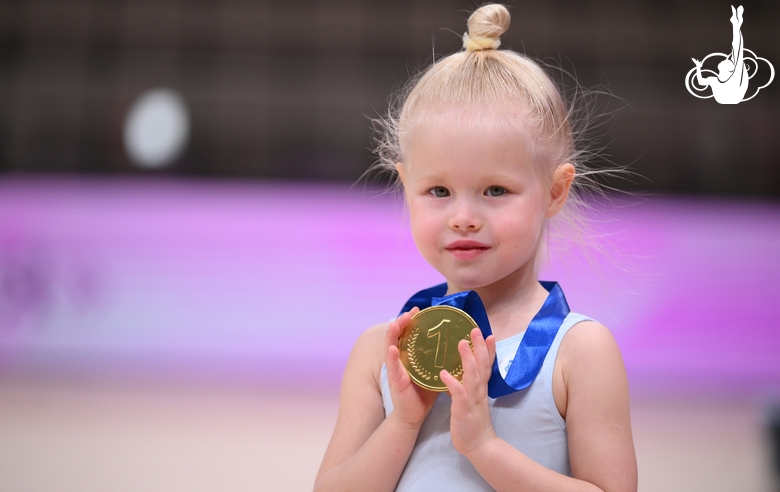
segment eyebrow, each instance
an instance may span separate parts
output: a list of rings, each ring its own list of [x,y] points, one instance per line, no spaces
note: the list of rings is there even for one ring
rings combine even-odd
[[[517,177],[511,175],[505,174],[492,174],[490,175],[479,176],[479,180],[490,181],[513,181],[517,180]],[[418,179],[421,181],[439,181],[448,177],[448,174],[444,173],[437,173],[435,174],[427,174],[419,176]]]

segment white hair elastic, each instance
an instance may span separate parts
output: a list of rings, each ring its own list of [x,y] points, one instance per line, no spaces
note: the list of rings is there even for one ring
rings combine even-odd
[[[497,49],[500,45],[500,40],[496,38],[485,37],[481,36],[471,36],[466,32],[463,36],[463,45],[466,50],[470,52]]]

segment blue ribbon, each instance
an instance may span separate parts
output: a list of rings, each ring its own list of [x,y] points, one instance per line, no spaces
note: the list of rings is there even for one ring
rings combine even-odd
[[[493,399],[527,388],[537,376],[559,329],[570,310],[562,290],[557,282],[542,282],[541,284],[549,293],[542,307],[528,326],[505,378],[499,372],[498,361],[494,359],[491,377],[488,383],[488,395]],[[404,306],[400,313],[406,312],[417,306],[420,310],[437,305],[447,305],[461,309],[470,315],[477,324],[485,338],[492,334],[486,311],[480,298],[475,291],[461,292],[445,296],[448,284],[444,283],[421,291],[410,298]]]

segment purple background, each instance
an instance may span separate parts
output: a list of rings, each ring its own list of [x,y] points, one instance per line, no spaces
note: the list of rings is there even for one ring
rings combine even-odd
[[[39,374],[87,377],[185,378],[192,380],[246,380],[272,384],[330,387],[337,385],[352,344],[366,327],[393,317],[411,293],[442,280],[416,252],[398,199],[374,189],[294,182],[52,178],[3,178],[0,182],[0,376]],[[633,388],[647,388],[764,393],[780,389],[780,336],[775,319],[780,271],[780,206],[777,202],[650,197],[596,203],[593,224],[600,248],[558,254],[555,247],[541,277],[560,281],[574,310],[594,317],[611,328],[621,346]]]

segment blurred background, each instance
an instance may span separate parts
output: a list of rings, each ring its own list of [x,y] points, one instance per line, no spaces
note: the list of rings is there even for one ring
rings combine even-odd
[[[340,375],[354,340],[369,325],[391,318],[413,292],[442,281],[415,251],[398,197],[383,193],[384,180],[353,185],[373,162],[371,119],[385,112],[390,94],[435,58],[457,51],[474,1],[139,1],[4,1],[0,2],[0,482],[5,490],[309,490],[335,421]],[[623,352],[632,388],[633,419],[642,490],[778,491],[780,416],[780,334],[774,317],[780,272],[780,83],[776,80],[741,105],[722,105],[690,95],[684,83],[695,59],[732,49],[729,2],[605,2],[529,1],[511,3],[512,24],[501,45],[544,61],[569,96],[581,87],[596,89],[587,106],[596,115],[589,142],[602,151],[593,166],[628,166],[636,175],[606,183],[624,192],[594,203],[594,227],[603,248],[552,256],[542,275],[561,282],[574,309],[593,316],[612,328]],[[744,46],[780,69],[780,3],[744,2]],[[767,65],[760,63],[747,95],[770,80]]]

